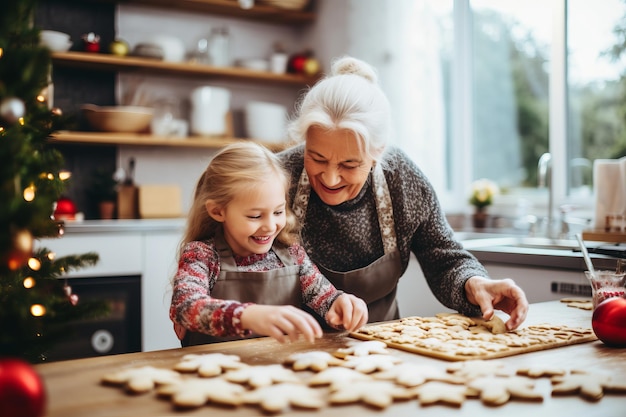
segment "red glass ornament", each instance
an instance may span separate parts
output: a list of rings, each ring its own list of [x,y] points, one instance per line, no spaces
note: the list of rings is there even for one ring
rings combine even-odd
[[[57,220],[74,220],[76,215],[77,209],[74,202],[70,199],[66,197],[60,197],[57,202],[56,207],[54,211],[54,218]]]
[[[592,328],[597,337],[608,346],[617,347],[626,347],[626,298],[614,297],[605,300],[598,304],[595,309],[592,316]]]
[[[45,387],[42,380],[30,364],[20,359],[14,358],[5,358],[0,360],[0,408],[2,417],[39,417],[45,415],[46,403],[46,394]]]

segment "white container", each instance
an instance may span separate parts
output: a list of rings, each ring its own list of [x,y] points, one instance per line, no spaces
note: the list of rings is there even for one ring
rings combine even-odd
[[[231,93],[228,89],[209,86],[205,86],[194,89],[191,95],[191,110],[190,123],[191,133],[195,135],[208,136],[218,136],[226,134],[228,130],[226,121],[226,117],[229,110]]]
[[[268,102],[250,101],[245,107],[245,126],[248,137],[258,140],[268,142],[281,142],[285,140],[286,136],[287,111],[284,106]]]
[[[185,58],[186,53],[185,46],[182,40],[176,37],[167,35],[155,35],[148,39],[146,43],[157,46],[163,51],[163,60],[171,62],[182,62]]]
[[[42,30],[40,33],[40,43],[48,48],[54,52],[64,52],[70,49],[72,43],[70,39],[70,35],[65,33],[56,31],[48,30]]]

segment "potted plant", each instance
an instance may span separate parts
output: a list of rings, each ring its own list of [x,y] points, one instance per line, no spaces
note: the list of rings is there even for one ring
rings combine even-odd
[[[475,181],[472,183],[471,194],[469,199],[469,203],[474,206],[474,212],[472,217],[474,228],[484,228],[486,225],[488,217],[487,211],[487,207],[493,204],[494,196],[499,193],[499,187],[492,181],[484,178]]]
[[[115,179],[112,171],[102,168],[98,168],[91,174],[91,180],[88,187],[87,193],[91,202],[98,207],[100,219],[113,219],[116,205],[118,188],[119,184]]]

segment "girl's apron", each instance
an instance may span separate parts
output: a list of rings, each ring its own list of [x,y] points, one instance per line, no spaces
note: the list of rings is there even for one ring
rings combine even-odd
[[[369,313],[369,322],[387,321],[399,318],[399,311],[396,299],[397,285],[402,273],[402,266],[400,254],[397,245],[393,212],[389,190],[382,168],[377,164],[373,171],[373,187],[378,217],[378,221],[381,232],[384,250],[383,256],[365,267],[346,272],[332,271],[316,261],[319,269],[336,287],[364,299],[368,305]],[[300,223],[304,225],[311,189],[306,169],[302,171],[293,205],[293,210]]]
[[[250,272],[238,271],[232,252],[221,234],[215,238],[215,244],[219,254],[220,266],[220,273],[211,293],[211,297],[220,299],[269,305],[292,305],[300,308],[302,304],[302,293],[299,275],[299,267],[289,252],[287,247],[282,246],[278,247],[273,246],[274,251],[285,266],[267,271],[256,271]],[[242,336],[219,337],[188,331],[182,341],[182,347],[186,346],[242,339]],[[252,335],[248,337],[258,337],[258,335]]]

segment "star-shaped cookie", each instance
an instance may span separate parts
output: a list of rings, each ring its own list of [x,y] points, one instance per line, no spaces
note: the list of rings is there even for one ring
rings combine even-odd
[[[299,383],[299,379],[293,370],[286,368],[279,364],[274,364],[270,365],[264,365],[250,366],[239,369],[226,372],[223,376],[225,379],[231,382],[242,383],[246,383],[256,388],[271,385],[275,383],[286,382],[292,382]]]
[[[291,365],[293,370],[298,371],[309,369],[318,372],[328,368],[330,366],[339,366],[344,362],[326,351],[309,351],[307,352],[300,352],[290,355],[285,361],[286,364]]]
[[[599,401],[604,395],[605,391],[626,393],[626,376],[622,375],[607,375],[574,370],[567,375],[555,376],[551,378],[552,384],[552,395],[566,395],[577,394],[590,401]]]
[[[464,385],[459,385],[436,381],[430,381],[412,389],[418,397],[419,404],[424,406],[436,404],[441,404],[459,407],[461,406],[468,396],[475,396],[476,392]]]
[[[145,367],[132,368],[110,373],[103,376],[101,381],[106,384],[119,385],[124,385],[129,392],[136,393],[144,393],[153,389],[157,385],[173,384],[181,381],[181,375],[176,371],[169,369],[156,368],[151,366],[143,366]]]
[[[414,387],[433,380],[458,384],[464,383],[464,379],[447,372],[445,369],[430,365],[407,363],[394,366],[393,368],[373,374],[375,379],[392,380],[401,385],[408,387]]]
[[[226,381],[220,378],[190,378],[179,383],[163,386],[157,389],[157,395],[165,397],[171,397],[171,400],[174,405],[181,408],[196,408],[210,402],[227,405],[237,406],[242,403],[241,395],[247,390],[241,385]]]
[[[480,377],[469,382],[467,386],[472,389],[477,391],[481,400],[485,405],[494,406],[498,406],[507,402],[511,399],[522,399],[526,401],[543,401],[543,395],[535,390],[533,381],[527,378],[518,376],[503,377],[493,376],[488,376],[484,377]]]
[[[371,373],[375,371],[385,371],[391,369],[395,365],[402,362],[402,360],[396,356],[385,354],[372,354],[365,356],[348,356],[344,362],[343,366],[354,369],[360,372],[367,373]]]
[[[400,387],[388,381],[367,380],[363,381],[353,381],[348,384],[332,386],[329,401],[334,404],[341,404],[358,402],[360,401],[378,408],[385,408],[392,404],[395,400],[407,400],[412,398],[416,395],[407,388]]]
[[[173,367],[174,369],[181,372],[197,372],[199,376],[206,377],[212,377],[218,375],[227,370],[238,369],[248,366],[240,361],[239,356],[233,355],[228,355],[220,353],[212,353],[210,354],[188,354],[183,356],[181,361]]]
[[[389,354],[386,343],[379,341],[371,340],[373,341],[352,342],[351,345],[345,348],[341,348],[337,349],[334,353],[335,356],[341,358],[345,358],[348,356],[366,356],[372,354]]]
[[[312,386],[329,385],[334,388],[350,384],[354,381],[372,380],[371,376],[349,368],[341,367],[330,367],[314,375],[308,380],[308,384]]]
[[[502,361],[488,360],[469,360],[467,361],[457,362],[453,363],[447,367],[447,371],[456,376],[464,378],[467,380],[471,380],[479,377],[496,375],[503,376],[509,375],[510,373],[506,368]]]
[[[319,409],[325,406],[326,402],[320,390],[296,383],[280,383],[274,385],[264,386],[247,392],[242,395],[243,401],[248,404],[259,404],[264,411],[272,413],[277,413],[285,410],[289,405],[302,408],[311,409]]]

